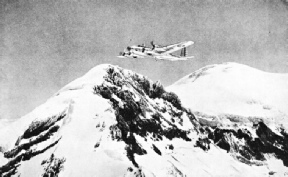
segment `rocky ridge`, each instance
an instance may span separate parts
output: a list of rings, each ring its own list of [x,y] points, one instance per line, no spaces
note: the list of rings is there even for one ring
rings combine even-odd
[[[0,176],[30,176],[26,169],[31,166],[35,167],[35,176],[75,176],[79,175],[89,176],[93,175],[112,176],[116,174],[124,176],[189,176],[198,175],[227,176],[245,174],[249,176],[257,175],[286,174],[288,145],[286,129],[273,130],[261,120],[255,120],[252,127],[238,126],[232,127],[222,126],[218,124],[205,124],[187,108],[182,107],[181,101],[175,93],[166,91],[159,82],[153,82],[147,78],[134,72],[110,65],[102,65],[93,69],[83,77],[76,80],[66,86],[43,105],[48,109],[36,108],[35,113],[31,114],[24,125],[15,123],[15,127],[19,127],[19,131],[12,136],[5,134],[1,140],[8,137],[12,143],[0,142],[2,157],[0,161]],[[282,162],[284,168],[275,168],[270,165],[270,159]],[[225,161],[220,166],[216,163],[217,159]],[[106,166],[100,165],[97,159],[101,159],[102,163],[106,162]],[[77,165],[81,163],[90,162],[90,165]],[[231,171],[223,172],[222,167]],[[41,114],[44,110],[48,110],[45,114]],[[32,117],[36,115],[41,118]],[[73,168],[77,167],[77,172]]]

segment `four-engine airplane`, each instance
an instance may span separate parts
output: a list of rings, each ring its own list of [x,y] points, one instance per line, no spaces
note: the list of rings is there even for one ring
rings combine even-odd
[[[179,43],[166,46],[162,46],[156,45],[151,40],[151,46],[153,47],[147,47],[144,45],[137,45],[129,46],[123,51],[125,52],[120,52],[119,58],[140,58],[151,57],[157,60],[167,60],[172,61],[187,60],[195,57],[193,56],[186,56],[187,52],[186,53],[186,48],[194,43],[193,41],[187,41]],[[180,56],[173,55],[172,53],[177,51],[181,49]]]

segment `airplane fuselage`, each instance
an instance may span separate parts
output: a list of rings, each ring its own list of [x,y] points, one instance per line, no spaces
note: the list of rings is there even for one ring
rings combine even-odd
[[[153,48],[150,48],[143,45],[135,45],[127,47],[127,52],[126,50],[123,54],[122,52],[119,57],[135,58],[139,58],[150,57],[160,60],[166,60],[173,61],[182,60],[186,60],[194,57],[179,56],[175,56],[170,53],[180,50],[189,46],[193,44],[195,42],[191,41],[187,41],[176,44],[174,44],[162,47],[163,46],[158,46],[154,45]],[[186,51],[182,53],[185,53],[186,55]]]

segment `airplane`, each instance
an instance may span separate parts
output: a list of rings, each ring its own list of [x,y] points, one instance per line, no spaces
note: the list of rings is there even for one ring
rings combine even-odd
[[[186,48],[195,43],[192,41],[187,41],[175,44],[165,46],[155,45],[153,41],[151,41],[151,48],[144,45],[137,45],[129,46],[123,51],[125,52],[120,52],[119,56],[117,57],[122,58],[140,58],[151,57],[155,59],[156,60],[167,60],[172,61],[187,60],[195,57],[193,56],[186,56],[187,54]],[[172,53],[177,51],[181,49],[180,56],[173,55]]]

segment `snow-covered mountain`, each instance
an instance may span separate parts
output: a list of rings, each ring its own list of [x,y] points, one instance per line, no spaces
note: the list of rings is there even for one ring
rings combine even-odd
[[[216,117],[221,119],[221,124],[228,117],[228,122],[239,121],[245,121],[248,119],[262,119],[266,122],[280,124],[287,128],[288,126],[288,74],[267,73],[248,66],[236,63],[225,63],[218,65],[210,65],[200,69],[186,76],[167,88],[167,90],[173,91],[180,97],[183,104],[187,107],[191,108],[193,112],[201,114],[201,113]]]
[[[106,64],[97,66],[82,77],[75,80],[63,88],[45,103],[17,121],[0,127],[0,176],[25,176],[29,177],[38,176],[48,177],[55,176],[155,176],[256,176],[283,175],[288,174],[288,142],[288,137],[283,121],[286,117],[285,106],[281,104],[281,94],[287,94],[285,83],[287,76],[275,76],[263,73],[274,85],[265,85],[266,81],[261,79],[262,86],[271,88],[281,89],[282,93],[271,93],[269,98],[258,99],[249,93],[244,97],[246,90],[242,87],[242,94],[235,92],[229,91],[224,99],[230,102],[232,106],[221,109],[216,101],[213,113],[213,104],[217,97],[212,93],[219,94],[226,91],[220,89],[216,81],[219,76],[223,86],[228,85],[225,89],[239,88],[229,86],[229,79],[224,81],[219,73],[224,72],[237,74],[237,69],[250,71],[257,82],[261,77],[263,72],[236,64],[214,66],[215,71],[210,67],[202,69],[183,79],[167,89],[179,94],[180,99],[173,92],[167,92],[159,82],[153,82],[143,76],[116,66]],[[209,76],[215,79],[215,85],[210,82],[211,86],[217,86],[210,93],[211,100],[203,94],[203,103],[200,96],[195,97],[193,88],[201,86],[193,86],[199,81]],[[254,108],[260,105],[268,111],[267,117],[263,112],[251,115],[245,110],[241,111],[236,108],[241,105],[244,98],[254,101],[246,103]],[[232,105],[235,98],[239,98],[235,102],[240,104]],[[196,112],[195,117],[191,110]],[[213,124],[214,119],[219,121]],[[243,72],[242,80],[246,74]],[[231,75],[230,80],[235,81]],[[220,115],[224,115],[223,120]]]

